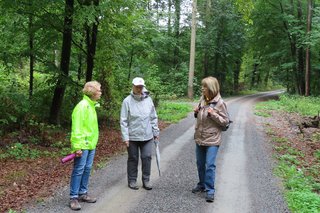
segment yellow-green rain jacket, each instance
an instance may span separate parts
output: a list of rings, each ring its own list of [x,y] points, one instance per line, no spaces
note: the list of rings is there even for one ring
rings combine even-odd
[[[91,100],[88,96],[84,95],[83,99],[77,104],[73,111],[72,116],[72,120],[71,143],[71,151],[74,152],[78,150],[91,150],[95,149],[98,141],[99,133],[97,116],[95,108],[95,105],[97,102]]]

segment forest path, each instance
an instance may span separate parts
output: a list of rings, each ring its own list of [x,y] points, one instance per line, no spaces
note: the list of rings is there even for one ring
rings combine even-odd
[[[193,212],[237,213],[256,212],[289,212],[283,199],[278,179],[272,175],[272,162],[269,145],[265,142],[261,127],[256,125],[253,107],[255,102],[276,96],[279,92],[269,92],[249,96],[226,99],[231,117],[234,122],[228,131],[223,133],[223,143],[220,148],[217,160],[216,192],[214,203],[207,203],[204,198],[205,194],[194,194],[190,191],[197,183],[198,179],[195,158],[195,145],[193,140],[194,126],[195,121],[192,113],[177,124],[173,124],[161,132],[160,138],[161,164],[162,177],[159,177],[154,156],[153,159],[151,179],[153,190],[147,191],[141,187],[141,176],[138,177],[139,190],[132,190],[127,187],[126,174],[126,153],[115,157],[109,161],[106,167],[95,172],[91,178],[90,193],[99,197],[96,204],[82,204],[82,211],[88,213],[110,212],[114,213],[134,212],[138,213],[145,212]],[[26,212],[72,212],[68,206],[68,185],[64,190],[43,206],[38,206]]]

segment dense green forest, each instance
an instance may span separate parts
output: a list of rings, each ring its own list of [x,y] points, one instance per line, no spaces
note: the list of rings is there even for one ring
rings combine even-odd
[[[41,0],[0,0],[1,11],[0,24],[1,28],[0,55],[0,128],[1,134],[38,123],[69,125],[71,111],[81,97],[81,88],[86,81],[97,80],[102,84],[103,95],[101,101],[100,117],[110,119],[117,118],[122,99],[129,93],[132,78],[138,76],[145,78],[148,90],[150,90],[156,103],[164,99],[187,96],[190,71],[195,71],[191,74],[194,97],[200,94],[199,84],[202,78],[209,75],[217,77],[221,84],[223,95],[233,95],[248,89],[269,89],[278,86],[284,87],[290,93],[308,96],[318,96],[320,92],[320,0],[193,0],[194,8],[191,0],[67,0],[63,1]],[[189,70],[190,54],[191,25],[192,10],[196,11],[195,70]]]

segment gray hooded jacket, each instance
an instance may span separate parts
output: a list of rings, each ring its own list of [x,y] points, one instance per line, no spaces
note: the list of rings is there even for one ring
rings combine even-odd
[[[142,95],[134,95],[132,91],[131,91],[130,95],[125,98],[122,103],[120,118],[120,122],[122,137],[122,141],[146,141],[154,138],[154,137],[159,135],[158,121],[157,114],[153,102],[151,98],[146,90],[144,90]]]

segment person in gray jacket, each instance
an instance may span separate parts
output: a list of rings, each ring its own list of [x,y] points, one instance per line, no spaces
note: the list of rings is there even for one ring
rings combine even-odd
[[[130,95],[125,98],[122,103],[120,122],[122,138],[127,147],[128,156],[127,165],[127,175],[129,188],[135,190],[139,189],[137,183],[139,152],[140,150],[142,166],[142,177],[143,189],[150,190],[153,188],[150,184],[151,163],[152,147],[152,143],[154,139],[158,140],[159,136],[158,119],[154,104],[145,87],[145,81],[141,78],[137,77],[132,80],[133,87]]]

